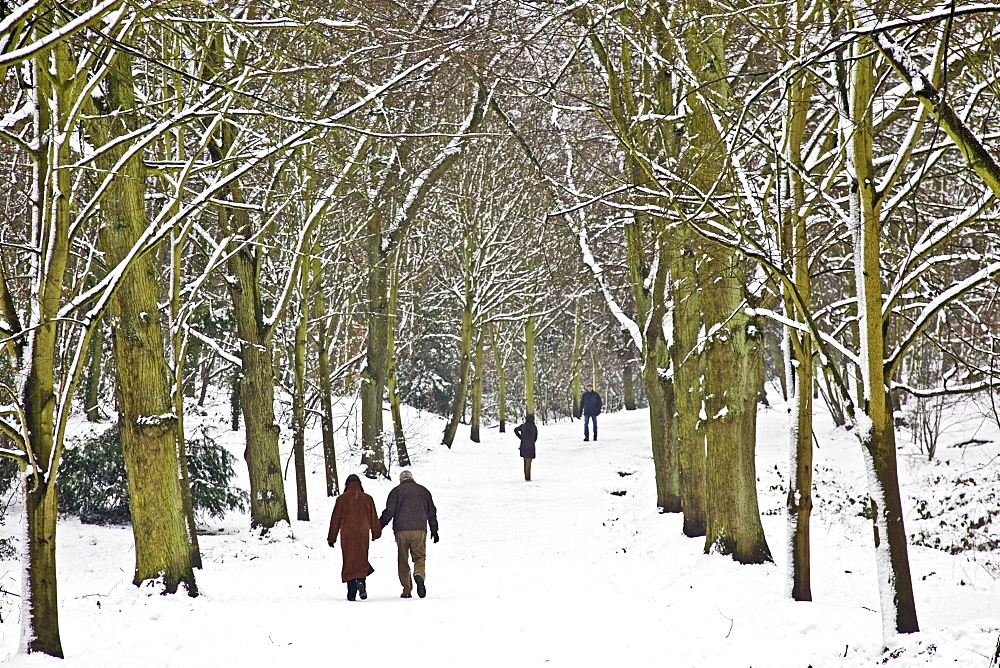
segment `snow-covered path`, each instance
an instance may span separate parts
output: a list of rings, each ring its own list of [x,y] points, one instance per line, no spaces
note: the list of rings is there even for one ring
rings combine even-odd
[[[431,490],[439,510],[441,543],[428,545],[427,599],[400,600],[391,532],[373,545],[368,601],[348,602],[339,576],[340,554],[324,542],[332,499],[323,498],[319,459],[313,458],[310,485],[313,522],[293,522],[292,537],[274,534],[265,542],[251,536],[243,516],[227,517],[220,534],[200,537],[206,567],[197,574],[202,597],[163,597],[131,587],[131,530],[62,522],[59,529],[61,622],[66,662],[15,655],[13,665],[130,666],[264,666],[298,662],[386,666],[413,659],[415,665],[476,666],[807,666],[872,665],[882,648],[871,552],[866,535],[845,534],[817,521],[814,533],[814,603],[792,603],[784,593],[783,516],[765,515],[765,527],[776,564],[741,567],[727,558],[702,554],[702,540],[682,537],[679,516],[657,514],[645,411],[602,415],[600,441],[583,443],[580,422],[541,425],[532,483],[524,482],[514,434],[486,430],[483,444],[468,443],[464,429],[452,451],[437,445],[441,423],[435,418],[411,418],[415,478]],[[951,605],[940,605],[955,584],[936,589],[919,578],[941,554],[925,549],[915,555],[914,576],[926,628],[977,617],[958,610],[971,603],[993,615],[1000,614],[993,591],[974,592]],[[763,510],[780,506],[781,493],[767,489],[771,467],[784,468],[783,413],[762,412],[759,460]],[[841,475],[858,475],[851,438],[825,439],[819,462],[837,462]],[[17,613],[5,610],[0,631],[0,657],[17,649]],[[380,510],[394,481],[364,481]],[[10,563],[2,586],[16,589],[17,565]],[[356,471],[356,457],[340,466],[341,479]],[[238,434],[229,434],[234,451],[239,451]],[[966,632],[948,632],[956,644]]]

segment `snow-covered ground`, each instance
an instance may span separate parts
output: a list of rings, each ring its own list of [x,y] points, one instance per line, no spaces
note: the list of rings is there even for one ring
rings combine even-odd
[[[703,555],[703,541],[682,536],[680,516],[656,513],[646,411],[606,414],[600,418],[600,441],[583,443],[579,421],[541,425],[532,483],[524,482],[515,436],[488,429],[481,444],[470,443],[464,427],[453,450],[439,445],[443,421],[427,414],[407,413],[414,477],[432,491],[439,510],[441,543],[428,545],[426,599],[401,600],[391,532],[373,544],[368,601],[348,602],[339,575],[341,554],[325,545],[332,500],[324,496],[318,432],[311,435],[309,487],[312,519],[260,539],[249,533],[247,517],[233,513],[200,538],[205,566],[197,575],[201,597],[165,596],[132,586],[133,552],[130,528],[83,525],[73,518],[60,521],[58,536],[60,622],[66,661],[17,654],[19,567],[16,561],[0,562],[1,656],[15,666],[238,666],[289,665],[598,666],[915,666],[932,665],[991,666],[1000,633],[1000,609],[994,553],[981,552],[969,557],[913,545],[910,554],[922,633],[893,640],[883,654],[870,524],[856,513],[866,482],[856,439],[821,420],[817,426],[817,498],[813,524],[813,603],[796,603],[786,596],[783,499],[787,456],[785,412],[777,405],[760,413],[758,465],[763,519],[775,564],[743,567],[724,557]],[[937,465],[902,450],[900,462],[911,532],[946,532],[987,501],[983,487],[998,488],[993,458],[1000,452],[996,427],[976,420],[944,438]],[[243,434],[226,430],[227,406],[220,404],[199,419],[219,426],[215,436],[240,457]],[[340,477],[360,471],[352,431],[339,433]],[[395,481],[364,481],[380,510]],[[956,486],[978,492],[976,509],[942,498],[957,498]],[[14,506],[0,530],[17,535],[20,508]],[[991,442],[960,448],[948,447],[974,436]],[[919,499],[932,501],[919,520],[915,507]],[[294,483],[287,483],[290,510],[294,516]],[[940,480],[932,493],[925,484],[936,476]]]

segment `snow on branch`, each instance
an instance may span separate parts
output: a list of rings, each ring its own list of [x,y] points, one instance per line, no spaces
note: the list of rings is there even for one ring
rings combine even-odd
[[[747,315],[757,315],[766,317],[787,327],[818,337],[825,343],[835,349],[855,365],[860,366],[860,360],[855,354],[845,347],[834,337],[804,323],[793,320],[772,310],[759,308],[746,308]],[[820,361],[825,365],[829,362],[824,359]]]
[[[9,66],[31,58],[40,52],[60,42],[69,38],[109,11],[121,2],[121,0],[104,0],[86,12],[38,40],[21,48],[0,55],[0,66]],[[9,30],[6,19],[5,20],[2,26]]]
[[[399,242],[414,219],[429,191],[458,157],[468,138],[482,123],[485,117],[485,112],[493,93],[493,88],[489,88],[477,81],[475,100],[471,109],[456,134],[421,173],[415,178],[398,212],[383,237],[381,247],[383,254],[389,254]]]
[[[370,138],[363,134],[356,143],[351,156],[346,162],[342,170],[315,203],[298,235],[293,255],[293,265],[287,277],[279,299],[271,315],[264,320],[265,327],[268,331],[264,338],[269,338],[290,300],[294,287],[298,282],[298,277],[303,268],[306,245],[310,243],[317,225],[323,218],[340,187],[357,168],[363,155],[370,143]]]
[[[925,389],[915,388],[905,384],[897,383],[892,384],[892,389],[900,389],[915,397],[928,398],[950,395],[974,393],[994,389],[1000,388],[1000,378],[991,377],[982,381],[971,383],[965,383],[960,385],[950,386],[945,385],[940,387]]]
[[[938,122],[966,158],[971,166],[995,194],[1000,195],[1000,167],[983,143],[928,78],[906,50],[884,31],[870,33],[872,38],[882,54],[898,73],[914,94]],[[874,17],[865,0],[855,0],[854,4],[860,15],[867,18],[869,23],[874,23]],[[1000,5],[993,4],[990,11],[1000,11]],[[942,19],[950,14],[942,8]]]
[[[611,292],[604,277],[603,268],[596,260],[589,246],[586,224],[581,220],[576,232],[584,263],[591,271],[611,312],[624,329],[628,331],[634,344],[639,351],[643,351],[643,339],[641,331],[637,323],[626,315]]]
[[[886,377],[892,377],[894,371],[908,350],[916,341],[919,335],[931,320],[935,316],[946,306],[974,288],[1000,274],[1000,262],[994,262],[986,267],[946,290],[929,302],[911,324],[910,330],[902,337],[896,349],[886,360]]]
[[[193,336],[206,344],[221,357],[235,366],[242,368],[242,360],[238,357],[228,352],[214,339],[202,333],[193,327],[185,325],[184,329]]]

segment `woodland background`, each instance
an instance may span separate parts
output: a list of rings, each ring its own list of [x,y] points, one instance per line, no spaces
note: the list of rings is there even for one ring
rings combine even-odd
[[[997,5],[919,2],[555,2],[167,2],[33,0],[0,4],[0,170],[0,346],[0,439],[24,485],[23,650],[61,656],[56,585],[57,483],[74,412],[102,422],[113,396],[135,539],[135,585],[151,581],[195,597],[201,563],[185,426],[185,402],[225,387],[245,431],[251,526],[263,534],[291,518],[277,442],[282,428],[294,432],[295,518],[309,520],[304,447],[307,425],[321,423],[327,495],[338,493],[334,398],[356,395],[362,465],[372,480],[409,461],[400,404],[448,415],[442,442],[454,446],[463,420],[477,442],[482,428],[535,413],[542,422],[574,415],[582,383],[594,382],[609,409],[648,407],[658,509],[683,515],[683,533],[744,564],[773,559],[761,525],[755,466],[756,416],[768,382],[781,390],[792,415],[787,499],[790,596],[809,600],[814,402],[857,436],[866,464],[885,637],[918,630],[896,463],[896,429],[911,429],[925,455],[934,459],[948,405],[971,398],[996,421],[997,308],[998,68]],[[292,417],[279,425],[274,410],[276,395],[291,397]]]

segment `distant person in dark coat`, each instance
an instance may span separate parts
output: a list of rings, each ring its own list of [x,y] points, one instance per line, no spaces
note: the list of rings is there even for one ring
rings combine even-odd
[[[367,598],[366,577],[374,571],[368,560],[369,544],[369,533],[372,541],[378,539],[383,532],[372,497],[364,492],[360,478],[352,473],[346,480],[345,490],[337,499],[331,517],[328,535],[328,543],[330,547],[335,547],[337,536],[340,535],[343,564],[342,569],[342,581],[347,583],[347,600],[354,601],[357,594],[363,601]]]
[[[523,459],[524,463],[524,476],[526,481],[531,481],[531,464],[536,455],[536,444],[538,433],[533,414],[527,414],[524,423],[514,428],[514,433],[520,440],[520,455]]]
[[[431,493],[424,487],[414,481],[412,473],[407,469],[400,473],[398,486],[392,489],[387,498],[386,507],[380,518],[381,527],[385,527],[392,520],[397,546],[398,568],[399,579],[403,589],[401,598],[410,598],[414,580],[418,596],[423,599],[426,595],[425,577],[426,541],[428,524],[434,544],[439,541],[437,516]],[[411,556],[413,563],[413,576],[411,581],[409,562]]]
[[[593,423],[593,440],[597,441],[597,416],[601,413],[602,407],[602,399],[599,393],[593,390],[593,385],[588,384],[585,391],[581,397],[580,405],[584,418],[584,440],[589,442],[589,427],[591,420]]]

